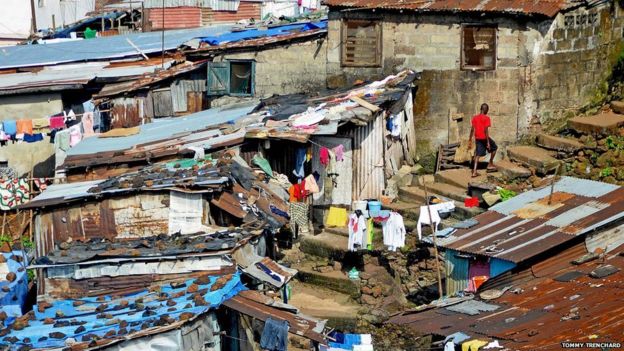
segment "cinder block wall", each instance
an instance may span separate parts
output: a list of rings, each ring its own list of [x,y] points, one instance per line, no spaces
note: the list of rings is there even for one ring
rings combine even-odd
[[[353,11],[344,12],[330,11],[327,53],[327,86],[334,87],[348,85],[361,78],[378,79],[406,68],[422,72],[415,98],[414,113],[419,154],[426,154],[436,149],[439,144],[456,141],[456,128],[462,137],[468,137],[470,117],[476,113],[480,104],[486,101],[490,106],[490,114],[493,118],[492,134],[502,145],[515,142],[517,137],[527,132],[531,122],[564,116],[566,111],[575,110],[587,103],[595,90],[608,74],[609,60],[622,38],[622,11],[607,4],[601,7],[559,15],[553,19],[530,17],[451,15]],[[342,18],[379,20],[382,24],[382,64],[378,67],[357,68],[341,66],[340,58],[341,22]],[[461,47],[461,25],[470,23],[497,24],[497,50],[496,69],[491,71],[466,71],[460,69]],[[594,24],[560,30],[566,17],[578,12],[597,13],[594,17],[599,18]],[[455,127],[449,120],[450,112],[463,114],[465,118]]]

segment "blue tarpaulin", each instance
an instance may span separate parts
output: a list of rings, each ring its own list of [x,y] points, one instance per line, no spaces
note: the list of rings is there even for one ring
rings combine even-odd
[[[65,28],[60,30],[52,35],[51,34],[51,38],[71,38],[71,32],[75,32],[83,28],[82,31],[84,31],[85,26],[93,24],[100,24],[103,18],[105,21],[105,26],[110,27],[110,20],[115,20],[122,15],[126,13],[122,12],[113,12],[101,16],[93,17],[84,20],[71,25]]]
[[[254,29],[235,32],[224,33],[224,34],[214,36],[200,37],[200,41],[215,46],[221,44],[265,37],[270,37],[284,35],[299,32],[303,32],[316,29],[327,29],[327,20],[323,20],[321,21],[277,26],[267,29]]]
[[[163,320],[182,321],[181,315],[190,313],[194,316],[204,313],[236,295],[245,288],[240,279],[240,273],[236,273],[214,292],[211,288],[216,281],[225,277],[211,276],[206,284],[192,278],[179,286],[169,284],[160,286],[159,291],[147,290],[121,297],[87,298],[59,300],[52,302],[52,306],[40,313],[35,305],[35,320],[22,330],[12,330],[0,341],[0,345],[7,345],[14,351],[25,345],[38,349],[44,349],[64,347],[68,338],[80,342],[86,335],[88,340],[92,335],[105,339],[122,336],[127,337],[136,332],[161,325]],[[54,324],[45,324],[45,318],[54,320]],[[195,283],[197,289],[188,290]],[[204,301],[197,300],[200,295]]]
[[[7,253],[2,253],[5,259],[9,272],[12,272],[16,274],[16,278],[13,282],[5,281],[0,282],[0,311],[7,313],[7,322],[12,322],[15,317],[21,317],[28,291],[28,280],[27,273],[25,268],[28,263],[26,254],[22,251],[14,251]],[[23,259],[22,263],[12,259],[13,254],[18,257],[21,256]],[[8,291],[3,291],[7,289],[4,288],[8,286]]]

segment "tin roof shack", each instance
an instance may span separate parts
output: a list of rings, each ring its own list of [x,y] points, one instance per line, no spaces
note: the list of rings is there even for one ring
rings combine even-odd
[[[432,334],[440,339],[457,332],[465,333],[472,340],[497,341],[503,348],[511,350],[561,350],[563,342],[605,343],[600,347],[616,349],[622,347],[612,344],[609,348],[608,343],[622,343],[622,320],[619,316],[623,313],[624,291],[621,287],[624,282],[624,246],[615,244],[603,246],[598,252],[595,237],[589,237],[541,262],[527,266],[512,276],[496,278],[486,284],[482,292],[473,299],[449,299],[437,302],[419,310],[405,313],[391,318],[390,323],[406,325],[424,334]],[[602,236],[602,245],[614,239],[613,233],[618,232],[617,239],[621,245],[624,235],[618,230]]]
[[[164,71],[145,75],[132,82],[112,83],[105,86],[94,97],[102,109],[110,111],[111,127],[135,127],[142,122],[154,118],[184,115],[204,110],[211,106],[219,106],[230,103],[235,99],[247,99],[251,97],[265,97],[276,94],[288,94],[319,89],[325,86],[325,51],[326,21],[307,21],[299,23],[282,25],[273,24],[266,28],[264,23],[250,29],[234,30],[217,34],[207,33],[185,43],[179,48],[188,61]],[[228,96],[224,102],[218,99],[224,96]]]
[[[404,68],[423,72],[415,102],[416,136],[420,141],[419,154],[433,153],[438,145],[457,142],[460,135],[468,135],[471,116],[478,113],[480,103],[489,102],[493,122],[492,135],[497,141],[512,142],[527,132],[530,125],[551,119],[561,118],[587,104],[610,72],[612,61],[619,51],[624,23],[624,12],[617,1],[518,0],[502,1],[491,0],[471,1],[324,0],[329,9],[327,80],[328,86],[342,86],[364,77],[376,78]],[[463,117],[458,123],[459,134],[454,131],[452,117]]]
[[[458,229],[453,233],[443,238],[438,238],[438,245],[445,250],[447,271],[446,282],[446,295],[451,296],[466,290],[473,292],[478,290],[481,281],[498,277],[512,276],[532,265],[558,254],[565,248],[585,240],[591,253],[597,249],[610,250],[624,243],[624,236],[621,232],[624,215],[621,210],[624,205],[624,189],[618,186],[599,182],[568,177],[563,177],[553,185],[529,191],[491,207],[489,211],[474,217],[474,222],[466,225],[468,229]]]
[[[414,72],[407,70],[375,82],[339,91],[322,91],[315,94],[278,96],[263,100],[256,112],[261,118],[252,117],[238,122],[248,124],[246,138],[259,140],[256,144],[248,142],[241,148],[243,157],[249,162],[259,149],[269,161],[273,170],[288,176],[293,184],[297,180],[293,172],[296,168],[296,152],[301,149],[312,148],[312,161],[304,166],[305,176],[315,171],[319,173],[319,193],[313,195],[313,205],[324,209],[331,205],[351,205],[352,201],[373,198],[380,198],[388,180],[403,164],[410,164],[414,159],[416,144],[414,137],[412,114],[412,99],[413,83],[417,76]],[[340,145],[344,148],[343,160],[335,162],[333,171],[321,164],[319,156],[321,148],[331,149]],[[328,186],[333,189],[325,191]]]

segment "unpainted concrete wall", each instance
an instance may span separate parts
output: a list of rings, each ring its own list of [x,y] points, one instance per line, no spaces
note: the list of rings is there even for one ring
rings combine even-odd
[[[276,94],[289,94],[314,91],[325,87],[326,82],[327,40],[322,39],[284,46],[256,52],[229,54],[216,58],[215,61],[221,61],[227,59],[256,60],[255,89],[257,97],[266,97]]]
[[[346,12],[330,11],[327,61],[327,86],[332,87],[346,86],[359,79],[378,79],[406,68],[422,72],[415,98],[414,115],[419,155],[433,152],[439,144],[454,142],[468,136],[471,116],[477,113],[480,103],[487,102],[490,106],[490,114],[493,118],[492,136],[502,145],[516,141],[519,136],[527,132],[531,123],[536,120],[562,116],[566,111],[575,110],[589,102],[593,91],[603,82],[609,71],[609,58],[622,40],[622,10],[606,4],[589,10],[579,9],[550,19],[540,18],[428,14]],[[341,22],[343,18],[379,20],[382,24],[382,64],[378,67],[341,67]],[[497,28],[497,65],[494,71],[466,71],[460,69],[461,47],[461,27],[464,23],[495,24]],[[567,16],[583,14],[589,19],[591,12],[596,24],[578,24],[561,30]],[[463,119],[457,123],[449,119],[451,114],[464,115]]]
[[[36,176],[54,175],[54,147],[46,137],[43,141],[32,143],[16,143],[8,142],[7,146],[0,148],[0,159],[7,160],[10,168],[12,168],[20,175],[30,172],[34,167]],[[60,93],[43,93],[37,94],[6,96],[0,97],[0,121],[8,120],[29,119],[34,119],[49,116],[63,111],[63,106]]]

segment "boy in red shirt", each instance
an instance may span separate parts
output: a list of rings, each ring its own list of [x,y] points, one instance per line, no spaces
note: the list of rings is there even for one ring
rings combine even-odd
[[[471,123],[471,129],[469,139],[469,149],[472,149],[472,139],[474,134],[476,146],[476,150],[473,162],[473,168],[472,177],[478,177],[477,168],[479,157],[485,156],[488,151],[490,154],[490,160],[486,170],[496,170],[496,168],[493,161],[497,150],[497,144],[489,136],[489,127],[491,126],[491,122],[490,118],[487,114],[489,110],[489,107],[486,103],[482,104],[480,109],[481,113],[473,117]]]

